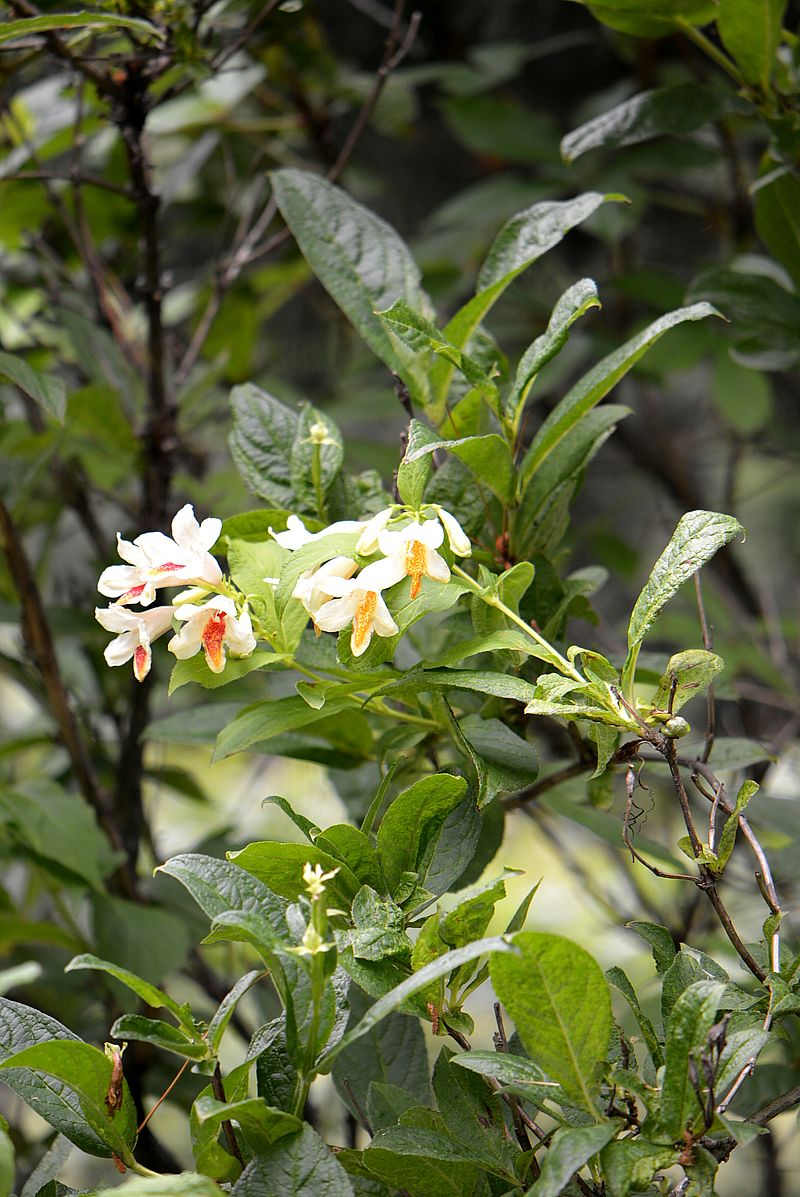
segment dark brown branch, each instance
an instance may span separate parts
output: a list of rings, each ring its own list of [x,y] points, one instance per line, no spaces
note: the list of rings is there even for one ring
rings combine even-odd
[[[540,779],[509,797],[503,803],[505,810],[511,810],[518,809],[534,801],[541,795],[561,784],[588,771],[592,766],[591,762],[579,761],[564,767],[545,777]]]
[[[96,776],[74,712],[70,697],[61,675],[51,632],[35,577],[14,521],[4,503],[0,499],[0,539],[21,604],[23,636],[42,680],[50,709],[58,727],[61,741],[68,752],[79,788],[94,811],[112,847],[125,852],[125,845],[109,795],[101,786]],[[125,853],[125,861],[118,874],[120,889],[127,897],[135,898],[137,890],[135,871],[129,855]]]
[[[97,176],[71,171],[43,170],[21,170],[6,176],[6,180],[11,182],[18,181],[62,181],[82,185],[95,187],[115,194],[129,200],[133,198],[128,188]]]
[[[244,1169],[245,1162],[230,1120],[223,1120],[221,1124],[228,1149],[231,1155],[236,1158]],[[227,1102],[219,1064],[217,1062],[212,1077],[212,1088],[215,1098],[223,1104]]]

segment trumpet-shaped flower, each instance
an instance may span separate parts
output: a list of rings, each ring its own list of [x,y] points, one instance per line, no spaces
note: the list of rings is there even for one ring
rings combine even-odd
[[[156,590],[162,587],[191,583],[213,588],[222,580],[221,568],[209,550],[218,538],[221,528],[221,520],[209,517],[198,524],[191,504],[186,504],[172,520],[172,539],[161,532],[143,533],[132,542],[125,541],[118,533],[117,542],[118,554],[128,565],[110,567],[103,571],[98,583],[99,593],[117,600],[119,606],[137,602],[146,607],[154,601]]]
[[[182,605],[175,610],[175,617],[185,624],[166,646],[180,660],[194,656],[202,646],[208,666],[213,673],[222,673],[226,662],[226,648],[233,657],[247,657],[257,648],[249,614],[245,608],[238,617],[233,599],[223,596],[215,596],[202,606]]]
[[[270,526],[269,531],[275,541],[283,547],[293,551],[323,537],[339,533],[360,532],[365,526],[364,521],[338,521],[315,533],[310,532],[299,517],[293,514],[287,518],[287,527],[285,531],[275,532]]]
[[[450,570],[446,562],[437,550],[444,540],[444,529],[437,520],[427,520],[422,523],[414,521],[397,531],[385,529],[378,534],[378,546],[401,576],[409,576],[411,580],[410,598],[415,598],[420,590],[422,577],[426,576],[435,581],[446,582],[450,579]]]
[[[447,535],[449,545],[454,554],[461,556],[469,556],[471,552],[471,542],[458,521],[450,512],[435,503],[433,507]]]
[[[141,612],[134,612],[117,605],[103,609],[98,607],[95,611],[95,618],[106,630],[119,633],[107,646],[103,653],[107,662],[111,667],[123,665],[132,658],[134,674],[139,682],[143,681],[151,666],[151,642],[170,629],[175,609],[172,605]]]
[[[397,582],[404,576],[394,562],[385,559],[369,565],[355,578],[331,576],[318,577],[315,582],[315,588],[330,598],[321,605],[314,616],[315,624],[320,630],[338,632],[352,622],[353,628],[350,644],[353,655],[360,656],[365,652],[374,633],[383,637],[394,636],[399,630],[380,593]]]
[[[324,564],[315,571],[310,570],[303,574],[296,584],[291,596],[301,602],[316,625],[316,615],[323,604],[330,601],[331,596],[317,585],[320,579],[335,577],[350,579],[359,567],[353,559],[339,556]]]
[[[379,534],[383,531],[396,511],[403,510],[395,505],[380,510],[366,522],[361,535],[356,545],[356,552],[361,555],[368,556],[377,550]]]

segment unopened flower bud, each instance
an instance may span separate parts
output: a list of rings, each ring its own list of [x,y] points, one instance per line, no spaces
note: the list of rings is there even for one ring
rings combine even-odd
[[[680,716],[676,716],[669,719],[664,726],[664,733],[670,738],[674,739],[681,738],[687,735],[691,729],[687,720]]]

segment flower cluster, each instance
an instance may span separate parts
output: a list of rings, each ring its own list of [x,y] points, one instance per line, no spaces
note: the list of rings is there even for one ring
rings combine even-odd
[[[360,568],[354,557],[333,556],[316,568],[303,574],[294,588],[293,596],[301,601],[318,631],[337,632],[352,624],[350,646],[354,657],[366,652],[373,634],[384,637],[395,636],[399,629],[381,594],[406,577],[411,579],[410,598],[417,598],[423,577],[443,583],[450,579],[450,567],[438,551],[446,536],[452,553],[465,557],[471,553],[470,542],[454,515],[437,505],[426,505],[419,512],[398,504],[384,509],[367,521],[332,524],[321,532],[311,534],[296,516],[289,516],[286,532],[271,533],[279,544],[292,550],[336,532],[359,532],[354,551],[358,557],[382,556]]]
[[[105,660],[114,667],[132,660],[135,677],[142,682],[151,668],[151,643],[171,629],[175,632],[166,647],[179,659],[188,659],[202,649],[209,669],[221,674],[228,656],[247,657],[255,650],[256,640],[246,598],[227,580],[210,550],[219,537],[222,525],[218,518],[207,518],[199,524],[189,503],[178,512],[171,524],[172,537],[159,532],[145,532],[130,543],[117,535],[118,553],[125,564],[108,567],[100,576],[97,590],[114,602],[95,611],[97,621],[116,636],[105,649]],[[446,539],[453,554],[466,557],[471,551],[470,541],[453,515],[436,504],[416,510],[393,504],[368,520],[335,522],[318,532],[310,532],[296,515],[289,515],[285,531],[270,532],[276,542],[289,552],[340,533],[357,533],[353,557],[331,555],[299,578],[291,595],[307,610],[317,631],[337,632],[352,624],[351,649],[356,657],[365,652],[373,636],[393,637],[399,629],[382,593],[409,576],[411,599],[417,598],[424,577],[443,584],[450,579],[450,568],[439,550]],[[186,587],[166,606],[153,606],[158,592],[168,587]],[[273,586],[278,579],[264,579]]]
[[[97,586],[100,593],[115,600],[107,609],[97,608],[94,616],[106,630],[118,633],[105,649],[105,659],[110,666],[120,666],[132,659],[135,677],[142,682],[151,667],[151,642],[172,628],[174,619],[182,625],[167,646],[181,660],[192,656],[202,648],[210,670],[218,674],[224,669],[227,651],[238,657],[248,656],[257,647],[246,605],[238,609],[235,600],[224,592],[225,584],[220,566],[209,550],[219,537],[222,521],[210,517],[199,524],[189,503],[178,512],[171,524],[172,538],[158,532],[145,532],[131,543],[117,536],[118,554],[128,564],[104,569]],[[176,586],[189,586],[167,605],[140,611],[131,610],[132,604],[150,608],[159,590]]]

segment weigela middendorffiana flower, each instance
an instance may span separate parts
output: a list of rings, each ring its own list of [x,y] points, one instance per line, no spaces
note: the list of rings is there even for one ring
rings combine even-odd
[[[273,539],[283,547],[293,551],[321,538],[339,533],[361,532],[365,525],[364,521],[339,521],[332,524],[315,533],[310,532],[299,517],[293,514],[288,516],[286,531],[276,532],[270,527],[269,532]]]
[[[444,540],[444,529],[437,520],[427,520],[420,524],[416,520],[397,531],[386,528],[378,534],[378,547],[400,572],[400,576],[409,576],[411,580],[410,598],[415,598],[419,592],[423,575],[437,582],[447,582],[450,578],[450,570],[447,563],[437,550]]]
[[[312,619],[318,632],[316,616],[323,604],[330,601],[331,596],[317,585],[318,580],[330,577],[351,578],[358,568],[355,560],[345,557],[337,557],[324,564],[315,571],[310,570],[303,574],[296,584],[291,596],[301,602]]]
[[[301,956],[312,956],[332,950],[336,947],[335,942],[325,942],[319,932],[313,925],[309,923],[303,935],[300,946],[287,950]]]
[[[95,618],[106,630],[120,633],[106,647],[104,654],[107,664],[113,667],[122,665],[132,658],[134,673],[138,681],[143,681],[151,666],[151,642],[171,628],[175,608],[171,605],[135,613],[123,606],[115,606],[104,609],[98,607],[95,611]]]
[[[163,587],[191,583],[214,588],[222,581],[222,573],[218,563],[209,551],[220,535],[221,520],[209,517],[198,524],[191,504],[186,504],[172,520],[172,539],[160,532],[143,533],[132,542],[125,541],[118,533],[117,542],[119,556],[129,564],[121,566],[112,566],[103,571],[98,583],[100,593],[116,600],[119,605],[138,603],[146,607],[154,601],[156,590]]]
[[[215,673],[221,673],[225,666],[227,649],[233,657],[248,657],[257,647],[249,614],[245,608],[238,616],[234,601],[226,596],[215,596],[200,607],[187,603],[175,609],[175,617],[185,623],[166,647],[179,659],[186,659],[194,656],[202,647],[208,667]]]
[[[353,628],[350,645],[353,656],[360,656],[365,652],[374,633],[385,638],[397,634],[399,630],[381,595],[381,591],[392,586],[402,578],[403,573],[393,561],[386,559],[367,565],[356,578],[346,578],[331,576],[317,576],[314,587],[331,598],[321,605],[314,616],[315,626],[324,631],[338,632],[352,622]]]

